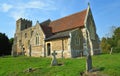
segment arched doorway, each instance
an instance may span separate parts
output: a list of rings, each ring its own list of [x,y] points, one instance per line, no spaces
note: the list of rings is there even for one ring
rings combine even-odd
[[[51,52],[51,46],[49,42],[47,45],[47,56],[50,56]]]

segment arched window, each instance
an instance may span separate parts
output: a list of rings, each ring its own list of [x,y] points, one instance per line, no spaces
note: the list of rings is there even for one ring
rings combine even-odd
[[[39,45],[40,43],[39,34],[37,32],[35,41],[36,45]]]

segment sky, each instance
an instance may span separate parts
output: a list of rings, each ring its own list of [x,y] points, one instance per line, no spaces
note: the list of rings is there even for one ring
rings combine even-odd
[[[91,8],[94,19],[96,25],[97,33],[100,38],[105,37],[111,34],[110,31],[112,26],[116,26],[116,27],[120,26],[120,0],[0,0],[0,32],[4,33],[10,38],[14,37],[14,35],[16,28],[16,20],[20,19],[18,18],[23,18],[34,21],[33,22],[33,26],[35,25],[36,21],[42,22],[48,19],[55,20],[69,15],[72,14],[79,12],[87,8],[88,6],[88,1],[90,4],[90,8]]]

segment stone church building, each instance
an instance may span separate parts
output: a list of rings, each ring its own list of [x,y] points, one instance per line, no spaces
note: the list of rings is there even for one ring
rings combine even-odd
[[[21,18],[16,21],[16,31],[14,37],[14,42],[12,50],[12,55],[24,55],[38,57],[51,57],[51,53],[54,51],[58,52],[57,53],[57,57],[59,58],[63,57],[66,58],[70,58],[79,57],[85,55],[84,46],[85,42],[87,45],[88,50],[91,55],[99,54],[100,53],[99,38],[97,34],[96,33],[96,28],[92,13],[89,5],[88,8],[80,12],[64,17],[54,21],[49,20],[39,23],[38,20],[34,26],[32,26],[32,21],[24,19]]]

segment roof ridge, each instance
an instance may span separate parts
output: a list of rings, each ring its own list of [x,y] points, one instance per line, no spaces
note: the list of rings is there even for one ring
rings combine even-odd
[[[87,10],[88,9],[85,9],[79,12],[68,15],[58,19],[51,21],[51,23],[62,19],[72,16],[76,14],[82,13],[83,12]]]
[[[84,27],[84,21],[86,16],[87,10],[88,9],[85,9],[81,11],[70,15],[64,17],[53,21],[49,23],[51,24],[47,25],[51,28],[52,33],[55,33],[63,31],[72,29],[82,27]]]

